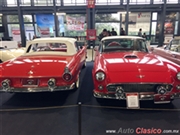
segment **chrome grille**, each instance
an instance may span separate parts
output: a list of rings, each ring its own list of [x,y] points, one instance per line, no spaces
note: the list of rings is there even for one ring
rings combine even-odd
[[[124,92],[156,92],[157,87],[161,85],[165,86],[169,92],[170,90],[171,92],[172,86],[173,85],[167,84],[112,84],[107,86],[107,90],[110,92],[114,92],[116,91],[116,87],[119,86],[121,86],[123,88]]]

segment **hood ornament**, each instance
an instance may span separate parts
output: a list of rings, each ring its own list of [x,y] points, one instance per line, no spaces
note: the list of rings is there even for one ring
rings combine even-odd
[[[145,75],[137,75],[137,78],[141,78],[141,79],[145,77]]]
[[[28,74],[31,75],[34,73],[31,71],[29,71]]]

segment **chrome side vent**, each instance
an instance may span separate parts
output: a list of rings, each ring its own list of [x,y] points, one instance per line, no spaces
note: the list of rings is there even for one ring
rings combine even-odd
[[[124,57],[124,58],[129,59],[134,59],[139,58],[135,55],[127,55],[125,56]]]

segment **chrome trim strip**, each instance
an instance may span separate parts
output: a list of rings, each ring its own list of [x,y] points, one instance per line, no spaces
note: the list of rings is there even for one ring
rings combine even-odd
[[[173,87],[173,84],[167,83],[147,83],[149,82],[144,83],[140,82],[142,83],[130,83],[126,82],[128,83],[110,83],[106,86],[112,85],[116,85],[127,84],[159,84],[168,85],[172,85]]]
[[[51,90],[47,87],[40,87],[36,88],[38,87],[32,88],[29,87],[25,88],[26,87],[22,88],[15,88],[11,87],[11,89],[7,91],[1,88],[3,87],[0,87],[0,92],[15,92],[19,93],[17,92],[24,93],[39,92],[49,92],[58,91],[71,90],[75,88],[75,83],[70,84],[72,85],[58,86],[56,87],[52,90]]]
[[[172,102],[170,101],[160,101],[156,102],[153,103],[157,104],[164,104]]]

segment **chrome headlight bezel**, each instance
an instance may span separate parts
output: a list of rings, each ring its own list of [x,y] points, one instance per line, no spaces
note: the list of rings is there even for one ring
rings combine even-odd
[[[8,79],[6,79],[2,81],[1,84],[2,88],[5,90],[9,90],[10,88],[10,80]],[[7,85],[4,85],[5,84]]]
[[[98,71],[95,75],[96,80],[99,81],[104,81],[105,80],[105,76],[106,76],[104,72],[100,71]]]
[[[48,81],[48,86],[51,87],[55,87],[56,83],[56,80],[54,78],[50,78]]]
[[[178,72],[176,76],[177,79],[180,80],[180,72]]]

